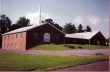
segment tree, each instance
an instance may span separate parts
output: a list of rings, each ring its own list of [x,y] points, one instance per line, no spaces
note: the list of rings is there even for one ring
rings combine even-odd
[[[58,25],[60,24],[55,23],[54,26],[62,31],[63,28],[60,26]]]
[[[11,31],[19,28],[20,27],[16,24],[13,24],[11,27],[10,31],[11,29]]]
[[[88,25],[87,24],[86,30],[87,32],[91,32],[92,31],[90,26]]]
[[[75,33],[76,33],[77,30],[74,24],[72,26],[72,32]]]
[[[58,23],[56,23],[51,19],[46,19],[43,21],[41,22],[43,23],[47,22],[54,26],[60,30],[64,30],[63,29]]]
[[[30,20],[25,18],[26,17],[20,17],[16,24],[20,27],[24,27],[29,26],[30,22]]]
[[[10,18],[5,15],[0,15],[0,33],[2,34],[6,32],[10,31],[11,24],[11,20],[9,19]]]
[[[78,30],[79,34],[80,32],[84,32],[83,27],[81,24],[78,26]]]
[[[52,25],[54,23],[52,19],[46,19],[43,21],[51,23]]]
[[[75,33],[76,32],[76,28],[74,24],[73,25],[70,23],[66,23],[66,25],[64,27],[63,31],[66,33]]]

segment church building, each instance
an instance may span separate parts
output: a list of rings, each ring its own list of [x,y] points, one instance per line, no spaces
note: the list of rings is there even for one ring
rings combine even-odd
[[[105,45],[106,43],[106,39],[103,34],[99,31],[94,31],[90,32],[86,32],[78,33],[66,34],[65,37],[65,43],[78,44],[86,44],[99,45]]]
[[[61,31],[49,23],[43,23],[43,24],[36,26],[31,26],[17,29],[6,33],[2,34],[2,40],[3,38],[2,43],[2,49],[6,49],[17,50],[25,50],[34,46],[38,44],[45,43],[52,43],[59,44],[64,43],[65,34]]]
[[[41,23],[41,9],[39,5],[39,20],[37,24],[39,25],[36,25],[20,28],[6,33],[2,34],[2,49],[11,50],[26,50],[33,47],[34,46],[44,43],[62,44],[65,43],[80,44],[93,44],[104,45],[105,43],[105,38],[101,32],[100,31],[92,32],[76,33],[70,34],[66,34],[64,33],[60,30],[51,24],[47,22],[43,23]]]

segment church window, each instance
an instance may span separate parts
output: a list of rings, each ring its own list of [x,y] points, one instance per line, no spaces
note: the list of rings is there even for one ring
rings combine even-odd
[[[21,32],[20,37],[21,39],[23,36]]]
[[[6,38],[6,36],[4,36],[4,41]]]
[[[10,37],[10,35],[8,35],[8,40]]]
[[[23,34],[21,32],[20,37],[22,43],[23,40]]]
[[[17,39],[18,35],[16,32],[16,37]]]
[[[37,32],[33,33],[34,38],[37,38],[37,33],[35,33]]]
[[[9,44],[7,44],[7,48],[9,48]]]
[[[12,35],[12,41],[13,39],[13,33]]]
[[[22,48],[22,43],[20,43],[20,47]]]
[[[17,42],[16,44],[16,49],[17,47]]]
[[[5,49],[5,45],[4,43],[4,47]]]

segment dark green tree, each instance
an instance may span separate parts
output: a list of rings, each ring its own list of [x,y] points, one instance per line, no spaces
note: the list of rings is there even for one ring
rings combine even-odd
[[[51,19],[46,19],[43,21],[41,22],[43,23],[47,22],[54,26],[60,30],[64,30],[63,29],[58,23],[56,23]]]
[[[5,15],[0,15],[0,34],[2,34],[6,32],[10,31],[11,24],[11,20],[9,19],[10,18]]]
[[[76,33],[77,30],[74,24],[72,26],[72,33]]]
[[[92,31],[90,26],[88,25],[87,24],[86,30],[87,32],[91,32]]]
[[[25,18],[26,17],[20,17],[16,24],[20,27],[25,27],[30,25],[30,20]]]
[[[63,31],[66,33],[75,33],[76,32],[76,28],[74,24],[73,25],[70,23],[66,23],[66,25],[64,27]]]
[[[78,30],[79,34],[80,32],[84,32],[83,27],[81,24],[78,26]]]
[[[55,23],[54,26],[62,31],[63,28],[60,26],[58,25],[60,24]]]
[[[47,22],[51,24],[55,24],[54,23],[52,19],[45,19],[44,22]]]
[[[10,31],[11,29],[11,31],[19,28],[20,27],[16,24],[13,24],[11,27]]]

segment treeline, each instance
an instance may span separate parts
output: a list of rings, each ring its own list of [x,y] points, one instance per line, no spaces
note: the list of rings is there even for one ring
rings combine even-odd
[[[23,27],[29,26],[30,24],[30,20],[25,18],[26,17],[20,17],[18,21],[14,24],[12,24],[12,22],[9,17],[8,17],[5,15],[0,15],[0,35],[6,32],[10,31]]]
[[[62,27],[57,23],[56,23],[51,19],[45,19],[45,20],[41,22],[45,23],[43,22],[48,22],[56,27],[65,33],[76,33],[87,32],[91,32],[92,31],[90,26],[88,24],[87,26],[84,30],[82,24],[79,24],[78,28],[76,28],[75,24],[69,23],[65,23],[67,24],[63,27]]]
[[[84,30],[82,24],[79,24],[77,28],[76,28],[75,24],[70,23],[66,23],[66,24],[63,29],[63,32],[70,34],[68,33],[76,33],[87,32],[91,32],[92,31],[90,26],[88,24]]]
[[[6,32],[14,30],[19,28],[29,26],[33,24],[30,24],[30,20],[29,19],[24,17],[20,17],[18,21],[14,24],[12,24],[12,22],[9,17],[8,17],[5,15],[0,15],[0,34],[2,34]],[[87,26],[86,29],[83,29],[83,26],[80,24],[77,29],[76,26],[74,24],[70,23],[65,23],[67,24],[63,27],[62,27],[57,23],[55,22],[51,19],[44,19],[46,20],[42,20],[42,24],[43,23],[47,22],[51,24],[62,31],[66,33],[75,33],[86,32],[84,31],[88,32],[92,31],[90,26]]]

